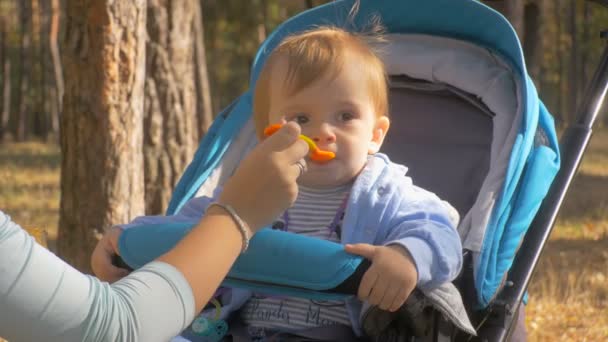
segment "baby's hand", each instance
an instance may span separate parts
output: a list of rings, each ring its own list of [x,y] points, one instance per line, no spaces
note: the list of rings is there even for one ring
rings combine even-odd
[[[346,252],[364,257],[372,262],[371,266],[366,272],[363,277],[359,287],[358,294],[359,299],[363,301],[368,301],[371,305],[376,305],[383,310],[394,312],[398,310],[404,303],[416,286],[418,276],[416,266],[409,252],[403,247],[398,245],[384,246],[376,246],[368,244],[345,245]]]

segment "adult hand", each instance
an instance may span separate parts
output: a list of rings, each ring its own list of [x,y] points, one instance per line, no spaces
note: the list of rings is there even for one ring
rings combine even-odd
[[[218,199],[219,203],[231,206],[250,228],[253,234],[262,227],[270,223],[282,212],[294,203],[298,193],[296,181],[302,172],[297,163],[308,153],[308,145],[298,138],[300,127],[293,123],[286,125],[275,134],[259,144],[241,163],[233,175],[224,185],[222,193]],[[191,231],[170,251],[158,259],[174,266],[182,273],[190,285],[194,295],[196,313],[207,303],[241,252],[243,245],[242,235],[237,229],[235,221],[221,208],[213,205],[205,214],[195,228]],[[205,260],[205,268],[200,267],[200,260]]]
[[[301,168],[296,163],[305,163],[303,159],[308,151],[308,145],[298,138],[301,129],[294,123],[287,123],[274,135],[266,139],[253,149],[249,155],[242,161],[235,173],[225,184],[219,202],[233,207],[238,214],[248,225],[253,233],[262,227],[270,223],[281,213],[292,205],[296,198],[298,189],[296,182],[301,172]],[[104,281],[113,282],[128,274],[127,270],[114,266],[111,261],[114,255],[118,254],[118,240],[121,232],[120,228],[114,227],[106,233],[98,243],[91,257],[91,264],[94,274]]]
[[[233,207],[238,214],[249,226],[253,233],[269,224],[279,215],[293,204],[298,193],[297,179],[305,168],[304,158],[308,152],[308,145],[299,138],[300,128],[296,123],[291,122],[285,124],[280,130],[260,143],[241,163],[234,174],[225,184],[219,202]]]
[[[97,277],[103,281],[106,281],[111,283],[116,281],[127,275],[129,271],[125,269],[117,267],[112,264],[112,260],[113,256],[118,254],[118,240],[122,231],[123,230],[117,227],[113,227],[106,232],[102,238],[97,244],[91,256],[91,264],[92,270]]]

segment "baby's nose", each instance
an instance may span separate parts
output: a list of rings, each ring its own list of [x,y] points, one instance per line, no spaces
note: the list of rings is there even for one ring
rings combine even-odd
[[[334,134],[332,133],[323,133],[321,134],[315,135],[312,139],[315,143],[319,144],[320,143],[331,143],[335,142],[336,139]]]

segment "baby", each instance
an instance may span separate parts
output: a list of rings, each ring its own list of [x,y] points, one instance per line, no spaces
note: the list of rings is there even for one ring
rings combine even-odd
[[[373,263],[362,279],[358,293],[359,299],[386,310],[396,311],[402,305],[415,287],[430,288],[455,278],[461,267],[461,243],[452,218],[455,210],[431,193],[415,187],[406,175],[406,168],[390,162],[387,156],[378,153],[389,128],[387,83],[384,65],[362,36],[332,27],[323,27],[287,38],[274,50],[265,63],[255,87],[254,102],[254,119],[259,139],[263,139],[264,128],[271,124],[284,121],[295,121],[301,126],[302,132],[313,140],[320,149],[335,153],[335,158],[327,162],[306,161],[307,171],[298,179],[299,195],[293,207],[275,224],[275,228],[346,244],[346,251],[368,258]],[[343,325],[352,327],[355,333],[359,334],[360,303],[320,302],[294,298],[276,298],[252,297],[243,307],[240,316],[254,339],[281,331],[300,332],[325,326]]]
[[[361,335],[360,321],[363,301],[367,305],[376,305],[385,310],[395,311],[402,305],[415,287],[429,289],[452,280],[460,271],[462,260],[460,239],[456,230],[455,210],[431,193],[415,186],[406,174],[406,167],[392,163],[386,155],[378,153],[389,128],[387,79],[384,65],[363,36],[332,27],[320,27],[285,39],[269,56],[256,82],[253,106],[255,126],[259,139],[264,139],[264,130],[268,125],[293,120],[301,126],[302,132],[313,140],[321,150],[333,152],[336,158],[326,162],[305,161],[306,171],[299,177],[299,195],[294,205],[278,219],[273,228],[342,243],[348,252],[360,255],[371,261],[371,266],[364,275],[358,291],[358,298],[346,302],[328,301],[322,302],[290,297],[265,297],[234,290],[229,303],[223,302],[222,317],[238,310],[241,329],[253,340],[263,340],[269,336],[291,334],[314,339],[337,340],[332,331],[345,330],[356,336]],[[183,207],[192,212],[192,205]],[[195,335],[187,334],[189,338],[196,339]]]

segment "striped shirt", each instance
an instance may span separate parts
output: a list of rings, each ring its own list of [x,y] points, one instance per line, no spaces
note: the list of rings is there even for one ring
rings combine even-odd
[[[254,329],[249,329],[252,334],[257,328],[262,328],[288,332],[336,324],[351,326],[350,320],[345,305],[344,301],[319,301],[290,297],[266,297],[254,295],[244,306],[241,311],[241,318],[244,324]],[[351,188],[352,183],[340,187],[329,189],[314,189],[300,186],[298,197],[293,207],[288,210],[275,225],[275,228],[281,228],[290,232],[323,239],[340,243],[340,232],[339,225],[342,219],[340,212]],[[330,231],[330,226],[337,216],[338,230]]]

